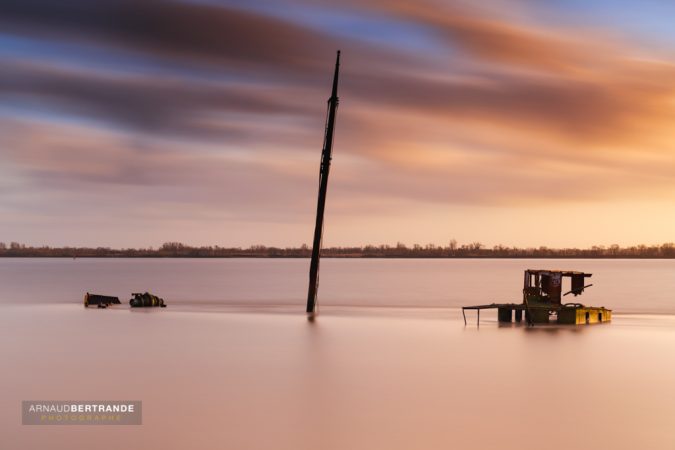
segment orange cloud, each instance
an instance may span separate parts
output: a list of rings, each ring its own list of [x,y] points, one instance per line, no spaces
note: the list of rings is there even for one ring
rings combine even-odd
[[[539,209],[550,206],[647,199],[665,204],[675,198],[675,131],[675,63],[600,31],[560,25],[553,28],[490,8],[496,0],[481,3],[481,10],[467,2],[414,2],[370,0],[351,3],[353,10],[417,25],[434,41],[433,53],[362,42],[356,37],[339,38],[318,28],[263,13],[195,3],[149,2],[142,5],[107,0],[61,4],[39,0],[9,1],[0,6],[0,21],[18,35],[61,40],[70,43],[84,42],[125,61],[111,69],[71,61],[25,60],[1,56],[0,99],[24,109],[14,117],[0,111],[2,162],[29,187],[76,197],[86,190],[113,204],[119,191],[142,213],[227,217],[233,220],[310,223],[333,53],[338,46],[343,49],[343,67],[330,200],[330,213],[349,218],[404,217],[412,208],[431,221],[447,216],[450,208]],[[138,12],[137,23],[130,19],[129,11]],[[140,55],[147,67],[134,65]],[[107,18],[122,17],[122,26]],[[42,114],[40,122],[30,112]]]

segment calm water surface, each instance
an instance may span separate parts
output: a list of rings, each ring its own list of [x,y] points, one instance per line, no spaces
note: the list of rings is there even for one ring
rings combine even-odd
[[[310,449],[598,449],[675,449],[675,357],[675,261],[504,260],[323,260],[320,292],[321,314],[313,324],[303,314],[309,260],[89,260],[1,259],[0,264],[0,351],[3,387],[0,393],[0,449]],[[464,325],[457,305],[518,300],[525,268],[558,268],[592,271],[594,286],[575,301],[612,308],[618,313],[610,325],[524,328],[498,325],[494,313],[483,314],[480,328]],[[20,401],[36,399],[134,399],[143,400],[143,426],[20,426]],[[164,297],[170,307],[160,310],[129,310],[126,304],[105,310],[81,308],[84,291],[118,295],[126,303],[130,291],[148,290]]]
[[[675,313],[675,260],[494,260],[324,259],[321,264],[320,304],[324,306],[337,305],[345,306],[456,307],[468,304],[505,301],[520,302],[524,270],[528,268],[579,270],[595,274],[589,281],[595,285],[579,297],[567,296],[570,300],[611,308],[618,312],[656,313]],[[164,298],[172,305],[220,304],[225,305],[305,305],[307,292],[309,260],[304,259],[0,259],[0,302],[5,303],[71,303],[80,301],[86,291],[118,296],[127,301],[131,292],[150,291]]]

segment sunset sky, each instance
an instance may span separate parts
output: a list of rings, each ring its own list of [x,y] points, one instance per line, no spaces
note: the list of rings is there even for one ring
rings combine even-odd
[[[175,240],[194,245],[247,246],[253,244],[293,246],[311,242],[326,108],[336,50],[342,49],[340,103],[328,196],[324,245],[345,245],[413,243],[446,245],[450,241],[539,247],[649,244],[675,241],[675,2],[664,0],[538,0],[432,1],[361,0],[323,1],[281,0],[214,1],[104,0],[2,0],[0,12],[0,241],[42,245],[148,247]]]

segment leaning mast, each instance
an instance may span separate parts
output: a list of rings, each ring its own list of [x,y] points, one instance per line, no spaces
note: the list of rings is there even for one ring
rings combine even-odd
[[[316,303],[318,287],[319,269],[319,263],[322,240],[323,224],[328,178],[331,160],[333,139],[338,99],[337,93],[339,69],[340,51],[337,51],[337,55],[333,80],[331,97],[329,98],[324,143],[322,151],[320,169],[318,203],[312,251],[312,256],[309,277],[309,284],[306,313],[313,314],[316,312]]]

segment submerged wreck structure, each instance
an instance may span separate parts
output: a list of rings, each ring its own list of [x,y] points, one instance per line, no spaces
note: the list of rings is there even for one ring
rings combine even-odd
[[[133,298],[129,301],[131,308],[144,307],[166,307],[166,304],[163,299],[147,292],[143,293],[132,293]],[[119,297],[94,294],[91,294],[87,292],[84,297],[84,301],[83,302],[85,307],[96,306],[99,308],[106,308],[111,305],[116,304],[121,304]]]
[[[612,311],[603,307],[597,307],[585,306],[580,303],[562,303],[562,298],[570,294],[577,296],[582,294],[591,284],[585,285],[586,279],[590,278],[593,274],[575,271],[547,270],[537,270],[529,269],[524,271],[523,303],[494,303],[487,305],[466,306],[462,308],[464,321],[466,325],[466,310],[476,310],[478,324],[480,320],[480,311],[484,309],[498,309],[498,321],[502,323],[522,322],[523,314],[528,325],[553,323],[578,325],[607,322],[611,321]],[[571,280],[570,289],[563,294],[563,281],[566,277]]]
[[[84,306],[87,307],[91,305],[95,305],[99,308],[106,308],[113,304],[121,304],[119,297],[94,294],[91,294],[87,292],[84,297]]]
[[[156,296],[147,292],[143,293],[131,293],[134,297],[129,301],[131,308],[144,307],[167,307],[163,299]]]

